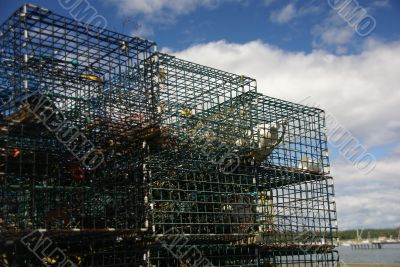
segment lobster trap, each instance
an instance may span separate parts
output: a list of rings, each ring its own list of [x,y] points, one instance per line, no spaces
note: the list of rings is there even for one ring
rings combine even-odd
[[[267,266],[314,264],[333,267],[339,260],[335,251],[336,212],[332,179],[329,175],[329,165],[324,114],[322,110],[269,97],[259,94],[254,79],[189,62],[158,51],[154,42],[88,26],[27,3],[16,12],[0,27],[0,205],[0,244],[2,265],[35,266],[41,262],[51,266],[66,264],[68,259],[77,266]],[[23,241],[32,234],[51,239],[65,254],[65,258],[45,254],[38,258]]]
[[[193,242],[200,240],[212,242],[241,240],[253,235],[258,226],[257,201],[257,186],[252,169],[248,167],[238,168],[235,173],[221,172],[218,167],[209,162],[200,160],[193,155],[187,155],[183,158],[177,155],[163,154],[156,157],[147,165],[149,182],[148,212],[151,230],[159,239],[183,235],[189,240]],[[208,165],[207,169],[201,168]]]
[[[140,124],[151,124],[154,109],[151,95],[153,79],[146,77],[146,73],[151,74],[151,70],[146,70],[145,60],[154,52],[155,43],[143,39],[130,37],[106,30],[101,30],[90,26],[86,28],[76,21],[55,14],[50,11],[30,5],[25,5],[17,11],[1,26],[1,49],[0,53],[2,68],[0,75],[1,82],[1,98],[2,102],[1,113],[5,120],[25,122],[31,120],[34,114],[28,112],[25,106],[28,101],[41,96],[49,97],[54,109],[62,113],[60,120],[67,120],[99,145],[107,145],[106,138],[112,134],[116,135],[125,134]]]

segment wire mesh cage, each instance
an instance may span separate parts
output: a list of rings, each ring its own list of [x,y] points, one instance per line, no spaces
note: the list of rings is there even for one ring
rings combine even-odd
[[[336,212],[334,197],[333,183],[331,177],[306,173],[289,171],[282,171],[281,169],[261,168],[258,171],[258,192],[263,192],[262,199],[259,203],[259,208],[262,219],[260,223],[261,229],[257,241],[262,243],[271,247],[290,247],[324,249],[333,249],[336,245],[336,233],[337,229]]]
[[[336,212],[332,179],[329,175],[329,165],[324,114],[322,110],[269,97],[259,94],[254,79],[189,62],[170,55],[156,52],[156,43],[89,26],[86,30],[80,23],[27,3],[15,12],[0,28],[0,205],[0,247],[3,266],[7,260],[15,266],[35,266],[41,262],[52,266],[60,263],[60,258],[43,255],[38,259],[21,240],[34,233],[52,240],[76,266],[289,266],[313,264],[332,267],[338,260],[335,250]]]
[[[325,118],[324,111],[317,108],[309,107],[270,97],[259,94],[257,100],[258,117],[257,128],[255,132],[257,143],[259,146],[259,152],[255,156],[256,160],[263,163],[263,165],[287,168],[297,171],[318,174],[329,174],[329,170],[328,151],[325,124]]]
[[[259,266],[258,255],[258,249],[254,246],[238,246],[223,244],[211,244],[185,245],[183,240],[175,240],[175,244],[172,246],[168,244],[163,244],[162,247],[157,247],[150,250],[149,255],[151,258],[151,264],[154,266],[164,266],[168,267],[177,266],[236,266],[244,266],[248,267],[253,266]]]
[[[150,123],[153,109],[150,94],[153,80],[146,78],[146,73],[151,74],[151,70],[146,70],[144,62],[151,54],[155,48],[155,43],[139,38],[130,37],[106,30],[99,32],[97,28],[90,26],[86,28],[78,22],[55,14],[47,10],[30,5],[25,5],[17,11],[2,25],[0,41],[1,45],[0,58],[2,68],[0,73],[2,106],[1,113],[8,121],[14,120],[25,121],[33,116],[21,107],[28,99],[40,95],[44,95],[51,99],[54,108],[61,112],[66,119],[96,142],[103,141],[112,132],[118,134],[134,128],[143,123]]]
[[[22,236],[20,240],[1,247],[2,254],[0,260],[1,266],[27,266],[31,267],[40,266],[63,266],[74,267],[79,266],[86,267],[101,267],[105,266],[116,267],[141,266],[146,266],[146,257],[147,251],[140,247],[132,236],[137,236],[129,231],[119,231],[104,233],[93,232],[83,235],[77,232],[71,233],[64,232],[64,235],[60,235],[60,232],[43,232],[35,231]],[[4,257],[5,255],[8,251],[8,257]],[[41,243],[42,239],[47,241]]]
[[[246,238],[253,233],[258,224],[257,211],[257,190],[256,181],[252,172],[251,168],[241,168],[232,173],[220,171],[217,165],[197,159],[195,155],[187,155],[177,154],[165,153],[152,158],[146,166],[149,179],[148,186],[149,190],[148,203],[149,227],[158,238],[182,235],[192,240],[206,240],[210,242],[221,241],[232,241]],[[195,165],[200,167],[196,170]],[[208,167],[207,170],[201,167]]]
[[[340,266],[339,261],[339,256],[337,251],[310,250],[285,250],[275,251],[260,249],[260,257],[259,266],[314,266],[335,267]]]
[[[72,156],[55,138],[50,136],[38,125],[13,124],[5,123],[1,125],[8,133],[0,135],[0,143],[2,144],[0,161],[1,195],[0,202],[2,206],[1,217],[1,228],[12,230],[41,229],[60,229],[65,230],[82,229],[102,229],[113,228],[117,229],[140,228],[144,221],[144,209],[143,205],[144,193],[141,167],[125,162],[129,157],[134,164],[138,156],[133,152],[114,157],[114,161],[108,163],[107,168],[95,172],[85,170],[77,159]]]
[[[94,27],[85,28],[78,22],[55,14],[48,10],[30,5],[25,5],[18,10],[1,26],[0,75],[0,114],[1,125],[0,140],[2,144],[0,162],[2,217],[2,225],[13,230],[34,229],[75,229],[140,228],[144,217],[142,175],[140,164],[141,153],[138,148],[141,144],[135,130],[151,124],[153,119],[150,95],[152,80],[145,77],[152,72],[145,69],[145,61],[155,49],[155,44],[150,41],[130,37],[106,30],[100,32]],[[91,169],[103,165],[96,171]]]
[[[158,88],[159,95],[157,99],[161,127],[166,130],[171,137],[176,139],[179,144],[200,148],[216,142],[229,146],[235,145],[242,139],[246,137],[253,127],[257,109],[255,108],[254,97],[251,93],[256,91],[256,81],[251,78],[234,74],[182,60],[166,54],[158,53],[153,56],[152,64],[156,66],[154,76],[158,77]]]

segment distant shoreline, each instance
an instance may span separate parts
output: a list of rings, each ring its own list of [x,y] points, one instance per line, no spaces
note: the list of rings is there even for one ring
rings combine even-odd
[[[395,264],[397,263],[392,264],[388,263],[345,263],[347,264],[343,264],[339,265],[345,267],[347,266],[350,267],[400,267],[400,264]]]

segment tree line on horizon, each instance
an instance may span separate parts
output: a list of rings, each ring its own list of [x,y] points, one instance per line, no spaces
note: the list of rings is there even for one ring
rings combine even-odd
[[[391,237],[395,239],[399,237],[400,235],[400,228],[396,228],[398,229],[363,229],[361,233],[361,230],[358,231],[361,236],[362,239],[366,239],[370,238],[373,239],[377,238],[382,237],[390,238]],[[338,231],[338,236],[340,240],[357,239],[357,230],[345,230],[341,231]]]

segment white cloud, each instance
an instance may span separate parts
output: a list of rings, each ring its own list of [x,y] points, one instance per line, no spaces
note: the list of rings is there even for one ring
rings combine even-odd
[[[294,101],[299,101],[307,96],[313,96],[325,108],[330,112],[357,137],[363,139],[367,146],[371,147],[398,141],[399,128],[398,121],[400,94],[398,87],[400,80],[398,73],[400,66],[400,43],[384,44],[371,41],[366,44],[363,53],[356,55],[346,55],[340,56],[317,50],[309,54],[288,52],[259,41],[255,41],[244,44],[236,44],[220,41],[201,45],[197,45],[176,54],[177,55],[200,63],[257,78],[259,90],[269,95]]]
[[[285,6],[279,10],[272,11],[270,15],[270,20],[275,23],[282,24],[287,23],[295,19],[299,19],[300,18],[308,15],[320,13],[322,11],[322,7],[320,3],[311,2],[307,4],[301,5],[297,8],[295,4],[291,3]],[[274,2],[267,2],[266,4],[267,6],[273,3]]]
[[[393,148],[392,151],[393,153],[399,155],[400,157],[400,144],[399,144]]]
[[[338,195],[337,200],[338,217],[340,225],[343,229],[353,228],[358,226],[367,228],[384,227],[396,227],[400,226],[400,208],[399,204],[400,200],[400,163],[400,156],[394,156],[385,158],[377,162],[375,170],[366,176],[354,171],[353,165],[342,162],[336,162],[333,174],[335,182],[336,191]]]
[[[275,0],[264,0],[263,2],[265,6],[269,6],[273,4],[273,3],[277,1]]]
[[[381,7],[390,7],[391,5],[390,6],[390,1],[388,0],[375,0],[373,3],[374,6]]]
[[[149,37],[153,35],[155,26],[160,25],[164,27],[173,24],[178,16],[188,14],[201,7],[211,9],[216,8],[225,3],[237,3],[243,5],[248,4],[248,0],[104,0],[105,4],[114,6],[118,9],[119,13],[118,15],[124,17],[129,17],[140,22],[144,26],[140,29],[135,29],[131,31],[131,34],[143,37]]]
[[[297,102],[311,95],[347,129],[367,148],[384,149],[383,145],[395,144],[399,148],[400,120],[398,115],[400,111],[400,92],[398,88],[400,77],[398,73],[400,66],[400,42],[385,44],[372,40],[365,43],[362,53],[355,55],[336,55],[320,50],[316,50],[308,54],[303,53],[287,52],[260,41],[255,41],[243,44],[228,43],[224,41],[213,42],[194,46],[175,53],[178,57],[232,72],[257,78],[259,91],[267,95]],[[365,225],[376,226],[396,226],[391,224],[400,221],[400,216],[398,207],[400,186],[400,157],[391,150],[392,156],[388,155],[378,162],[376,169],[365,177],[349,163],[339,161],[333,163],[333,173],[337,183],[339,222],[345,228]],[[358,208],[356,213],[352,208]]]
[[[354,33],[350,28],[330,27],[331,28],[324,29],[321,34],[322,41],[325,43],[329,44],[340,45],[348,43],[351,39]]]
[[[294,4],[291,3],[287,5],[280,10],[272,12],[270,16],[270,20],[273,22],[281,24],[286,23],[295,18],[296,16],[296,9],[294,5]]]
[[[133,15],[142,14],[158,14],[163,11],[167,12],[171,12],[174,14],[184,14],[188,13],[192,11],[196,8],[200,6],[210,7],[214,7],[219,4],[222,0],[106,0],[116,5],[122,13],[127,14]]]
[[[151,36],[154,34],[154,31],[152,27],[148,27],[150,26],[146,23],[142,22],[138,25],[140,25],[140,27],[136,27],[131,33],[132,36]]]
[[[106,0],[105,2],[109,4],[115,5],[122,14],[134,16],[139,15],[143,15],[157,20],[160,19],[156,16],[163,16],[174,17],[178,15],[188,14],[189,13],[200,7],[210,8],[208,9],[216,8],[221,5],[225,3],[238,3],[244,5],[248,4],[248,0]]]
[[[400,218],[398,205],[399,201],[398,193],[399,189],[393,189],[387,188],[383,191],[374,192],[372,189],[371,191],[359,194],[355,194],[347,196],[337,197],[338,218],[340,230],[359,228],[391,228],[398,227]]]
[[[339,16],[336,12],[332,10],[324,20],[320,24],[316,25],[312,28],[311,33],[313,37],[313,46],[316,48],[334,48],[340,55],[344,48],[345,51],[348,44],[355,43],[355,33],[354,29],[347,24],[345,20]]]

